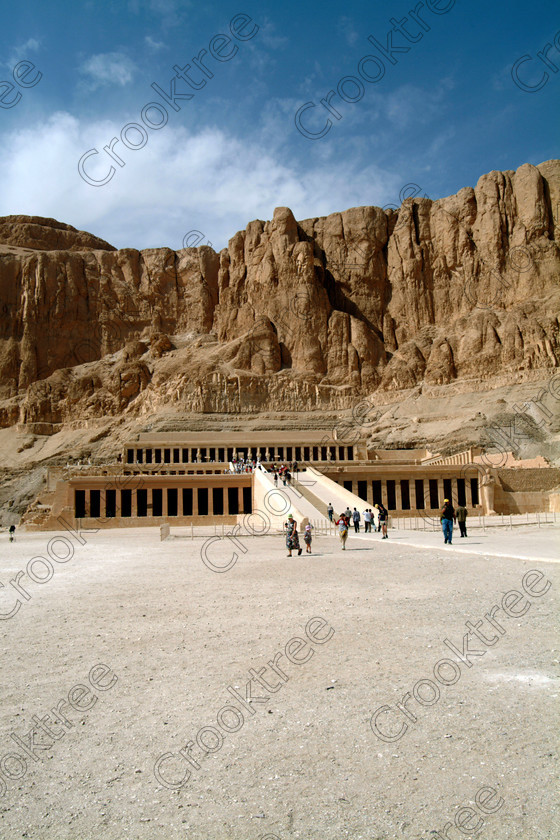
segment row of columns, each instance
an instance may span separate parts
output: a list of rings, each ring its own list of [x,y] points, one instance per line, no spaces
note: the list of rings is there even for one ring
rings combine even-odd
[[[218,488],[209,487],[175,488],[141,488],[128,490],[117,490],[91,489],[83,491],[76,490],[74,502],[75,506],[75,517],[80,518],[92,517],[92,499],[97,500],[93,494],[99,493],[99,518],[106,518],[113,515],[109,511],[108,499],[115,500],[115,517],[123,517],[123,502],[126,508],[129,492],[130,496],[130,517],[139,517],[138,492],[146,494],[147,504],[146,517],[153,517],[154,490],[161,490],[161,498],[162,510],[157,516],[169,517],[169,490],[175,490],[177,494],[177,516],[193,516],[206,515],[200,513],[199,495],[200,491],[205,492],[207,499],[207,516],[241,514],[251,512],[251,504],[244,505],[244,486],[234,485],[226,485]],[[222,490],[222,513],[214,512],[214,489]],[[186,512],[184,502],[183,489],[191,490],[192,511]],[[83,506],[80,511],[78,497],[79,492],[84,492]],[[108,492],[112,493],[110,497],[106,496]]]
[[[264,463],[283,461],[311,462],[318,461],[354,461],[354,447],[333,445],[325,446],[305,446],[278,446],[196,447],[127,447],[124,462],[129,464],[138,463],[155,464],[202,463],[207,462],[228,463],[236,457],[242,457],[246,460],[260,460]]]
[[[407,510],[432,510],[441,508],[445,498],[450,498],[455,507],[459,503],[458,478],[445,479],[451,481],[451,493],[449,497],[444,489],[444,477],[433,479],[437,481],[437,505],[433,508],[431,507],[430,488],[430,478],[421,479],[423,487],[422,495],[424,503],[424,508],[418,508],[416,494],[416,479],[404,479],[408,482],[410,506]],[[399,511],[403,510],[402,497],[402,488],[400,479],[393,480],[395,488],[395,507],[389,507],[388,490],[387,483],[392,479],[379,479],[381,486],[381,501],[387,509]],[[470,478],[464,478],[465,505],[471,508],[481,503],[480,490],[477,479],[473,487]],[[374,486],[375,480],[371,481],[371,477],[366,480],[367,488],[367,501],[371,506],[380,499],[374,499]],[[352,493],[358,496],[358,479],[352,479]],[[342,485],[347,484],[351,481],[342,479]]]

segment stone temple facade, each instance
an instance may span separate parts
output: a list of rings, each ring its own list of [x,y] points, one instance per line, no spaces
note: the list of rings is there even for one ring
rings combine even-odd
[[[216,432],[141,434],[126,444],[116,463],[100,465],[78,464],[49,469],[45,490],[24,514],[21,525],[29,530],[58,529],[63,521],[66,526],[88,528],[175,524],[180,525],[233,524],[259,509],[277,513],[279,521],[284,511],[268,506],[273,492],[292,495],[293,508],[303,519],[325,519],[328,502],[341,510],[349,506],[363,510],[381,501],[393,517],[436,517],[446,497],[467,507],[471,516],[557,510],[560,469],[550,467],[543,458],[517,462],[510,453],[497,461],[477,447],[447,458],[424,449],[406,450],[370,450],[365,439],[339,442],[321,431],[248,433]],[[292,465],[295,460],[298,466],[291,487],[284,488],[280,479],[277,491],[273,479],[272,465]]]

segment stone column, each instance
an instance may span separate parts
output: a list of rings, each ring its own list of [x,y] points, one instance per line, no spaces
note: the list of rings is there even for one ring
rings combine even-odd
[[[443,478],[439,478],[437,479],[438,491],[438,504],[440,508],[443,506],[443,501],[445,497],[444,489],[443,484]]]
[[[458,506],[458,486],[456,477],[451,477],[451,486],[452,490],[451,497],[451,501],[454,506]]]
[[[168,506],[167,487],[163,487],[162,490],[162,516],[167,518],[168,514]]]
[[[131,487],[131,517],[137,517],[138,513],[137,492],[138,492],[136,487]]]
[[[402,492],[401,488],[400,479],[396,479],[395,481],[396,511],[402,511]]]
[[[388,508],[387,484],[387,479],[381,479],[381,499],[382,503],[387,510]]]
[[[193,487],[192,500],[192,516],[198,516],[198,493],[199,487]]]

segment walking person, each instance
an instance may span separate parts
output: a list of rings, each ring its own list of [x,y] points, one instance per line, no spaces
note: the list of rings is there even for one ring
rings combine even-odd
[[[456,510],[456,520],[459,525],[460,531],[460,537],[467,537],[466,520],[468,513],[467,508],[463,505],[459,505]]]
[[[377,503],[373,506],[375,506],[377,513],[377,532],[379,533],[381,530],[382,526],[381,517],[381,512],[380,505],[381,504]]]
[[[372,514],[370,509],[366,509],[363,514],[364,524],[364,532],[369,533],[371,529]]]
[[[297,529],[297,523],[294,519],[292,514],[289,514],[287,523],[285,524],[286,532],[286,546],[288,550],[288,557],[292,557],[292,550],[297,549],[299,557],[302,552],[299,542],[299,537]]]
[[[15,533],[16,527],[12,524],[9,528],[9,542],[13,542],[15,538]]]
[[[440,516],[444,538],[444,544],[452,544],[453,523],[456,519],[455,510],[449,499],[444,499],[444,504]]]
[[[306,546],[306,553],[311,553],[312,535],[312,526],[309,522],[305,527],[304,537],[304,541]]]
[[[276,488],[278,485],[278,474],[275,470],[274,475],[274,484]]]
[[[349,522],[345,515],[341,514],[339,518],[336,522],[338,529],[339,536],[341,543],[343,552],[345,550],[348,534],[348,530]]]
[[[344,516],[350,521],[352,517],[352,512],[348,506],[344,513]]]
[[[333,509],[332,503],[329,502],[328,506],[327,507],[327,511],[328,517],[331,522],[333,521],[334,507]]]
[[[387,530],[388,511],[381,502],[377,507],[379,512],[378,516],[379,522],[379,526],[382,532],[382,539],[388,539]]]
[[[355,507],[352,513],[352,515],[353,524],[354,524],[355,533],[359,532],[361,518],[360,514]]]

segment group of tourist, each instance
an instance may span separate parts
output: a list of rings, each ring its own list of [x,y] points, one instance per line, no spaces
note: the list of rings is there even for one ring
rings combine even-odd
[[[289,465],[282,464],[279,468],[275,465],[272,466],[274,484],[276,488],[280,479],[284,486],[290,485],[293,475],[299,471],[298,464],[295,460],[291,465],[291,473]]]
[[[467,508],[463,505],[459,505],[456,510],[449,499],[444,499],[444,504],[440,514],[440,518],[444,539],[444,544],[452,544],[453,525],[455,521],[459,524],[460,534],[460,538],[467,537],[466,521],[468,514]]]
[[[449,499],[445,499],[440,515],[445,544],[452,545],[453,522],[459,523],[460,537],[467,537],[466,522],[468,511],[464,505],[460,505],[455,509]],[[351,522],[353,524],[355,533],[359,533],[362,516],[355,506],[352,511],[349,506],[334,522],[334,508],[330,502],[327,509],[329,520],[337,526],[342,549],[345,550]],[[288,557],[292,557],[292,550],[297,550],[299,556],[303,552],[300,546],[297,523],[291,513],[285,525],[286,535],[286,545],[288,549]],[[377,532],[382,532],[382,539],[387,539],[388,511],[382,503],[374,504],[377,514]],[[372,528],[372,522],[375,529],[375,513],[370,507],[363,511],[364,529],[365,533],[370,533]],[[307,553],[311,553],[312,533],[312,526],[308,523],[305,527],[304,539]],[[283,476],[290,475],[286,467]],[[278,475],[275,471],[275,484],[278,479]]]
[[[346,518],[348,527],[352,521],[355,533],[359,533],[360,529],[360,525],[363,515],[364,527],[364,533],[372,533],[372,527],[382,534],[383,539],[387,538],[387,533],[388,511],[381,502],[374,505],[375,511],[368,507],[361,515],[355,506],[352,512],[349,507],[342,514],[335,524],[339,522],[342,517]],[[327,512],[330,522],[334,521],[334,509],[331,502],[327,507]],[[377,515],[377,525],[376,522],[376,513]]]
[[[258,460],[246,460],[242,457],[238,458],[233,458],[231,463],[233,468],[233,473],[239,474],[242,473],[252,473],[257,467],[261,462]]]
[[[355,533],[359,533],[361,518],[360,512],[354,507],[352,512],[348,506],[336,522],[338,529],[339,536],[342,546],[342,550],[345,550],[350,524],[352,521]],[[388,538],[387,533],[387,527],[388,513],[385,507],[381,504],[374,505],[377,511],[377,532],[382,531],[382,539]],[[365,533],[371,533],[372,522],[375,527],[375,515],[373,509],[367,508],[363,513]],[[328,510],[330,519],[332,520],[330,512],[333,506],[329,504]]]
[[[302,548],[300,547],[297,523],[291,513],[285,525],[286,533],[286,546],[288,550],[288,557],[292,557],[292,551],[297,550],[299,556],[302,552]],[[306,553],[311,553],[312,535],[312,526],[309,522],[305,527],[304,536],[304,542],[306,546]]]

